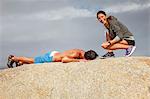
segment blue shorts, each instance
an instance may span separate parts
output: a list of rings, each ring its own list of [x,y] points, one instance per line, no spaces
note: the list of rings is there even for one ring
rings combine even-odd
[[[35,65],[37,63],[39,63],[52,62],[53,60],[53,56],[49,56],[51,55],[51,52],[46,53],[45,55],[36,57],[35,56],[34,61]]]

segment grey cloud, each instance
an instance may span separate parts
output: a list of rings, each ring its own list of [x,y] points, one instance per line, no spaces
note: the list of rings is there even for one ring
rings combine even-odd
[[[69,3],[72,3],[74,6],[83,8],[92,9],[93,9],[93,8],[98,10],[99,9],[106,9],[106,8],[111,6],[114,5],[114,6],[119,4],[130,3],[142,4],[146,4],[150,2],[150,0],[75,0],[77,1],[71,0],[67,0],[71,2]]]
[[[116,13],[120,13],[132,11],[139,11],[145,9],[150,8],[150,2],[146,4],[141,4],[131,3],[127,3],[115,5],[109,7],[107,8],[102,9],[107,12]]]
[[[85,16],[95,16],[95,13],[100,9],[106,10],[106,12],[121,12],[141,9],[147,8],[144,6],[146,6],[150,7],[150,2],[147,2],[150,0],[145,0],[142,2],[141,2],[138,0],[133,1],[127,0],[129,1],[122,0],[124,1],[115,0],[115,2],[110,1],[103,1],[95,0],[94,2],[90,0],[86,0],[79,1],[81,0],[76,1],[68,0],[55,0],[57,1],[52,0],[48,1],[48,0],[41,1],[41,0],[26,1],[24,0],[18,1],[12,0],[14,1],[7,0],[2,2],[3,6],[2,7],[2,13],[2,17],[4,21],[6,17],[8,19],[12,19],[14,18],[18,19],[22,18],[24,20],[28,19],[32,19],[32,20],[37,18],[41,19],[52,20],[62,19],[66,17],[70,18],[78,16],[80,17]],[[100,7],[101,8],[96,8],[96,7]],[[87,15],[85,14],[90,13]],[[115,6],[114,4],[115,3]]]
[[[0,13],[0,14],[5,16],[10,15],[20,14],[22,15],[31,14],[44,11],[54,10],[54,9],[56,10],[67,6],[71,6],[71,5],[75,7],[82,8],[84,8],[92,10],[97,9],[97,10],[99,9],[103,9],[101,8],[105,9],[110,6],[119,4],[128,3],[129,3],[146,4],[150,2],[150,0],[131,0],[133,1],[129,0],[112,0],[114,1],[106,0],[91,0],[93,1],[89,0],[3,0],[2,2],[1,0],[2,8],[2,13]]]
[[[25,0],[4,0],[0,3],[2,3],[2,13],[0,13],[1,15],[5,16],[10,15],[21,14],[23,15],[30,14],[42,11],[46,11],[59,8],[63,7],[69,4],[67,3],[69,2],[64,2],[63,0],[57,1],[59,0],[54,1],[56,0],[32,0],[30,1],[28,0],[28,2]]]

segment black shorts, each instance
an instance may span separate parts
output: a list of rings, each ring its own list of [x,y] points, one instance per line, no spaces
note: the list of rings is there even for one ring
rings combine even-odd
[[[135,41],[133,40],[128,40],[124,39],[128,42],[128,45],[132,45],[135,46]]]

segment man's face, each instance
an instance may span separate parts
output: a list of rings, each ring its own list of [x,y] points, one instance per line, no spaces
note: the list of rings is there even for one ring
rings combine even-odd
[[[99,15],[98,13],[98,20],[103,24],[107,23],[106,22],[106,16],[104,14],[100,13]]]

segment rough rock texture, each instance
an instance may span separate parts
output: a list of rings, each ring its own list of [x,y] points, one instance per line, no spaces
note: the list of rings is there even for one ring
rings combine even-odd
[[[120,58],[99,59],[87,62],[69,63],[50,63],[25,65],[16,68],[10,69],[0,70],[0,99],[150,99],[150,57],[132,57],[128,58],[118,57]]]

